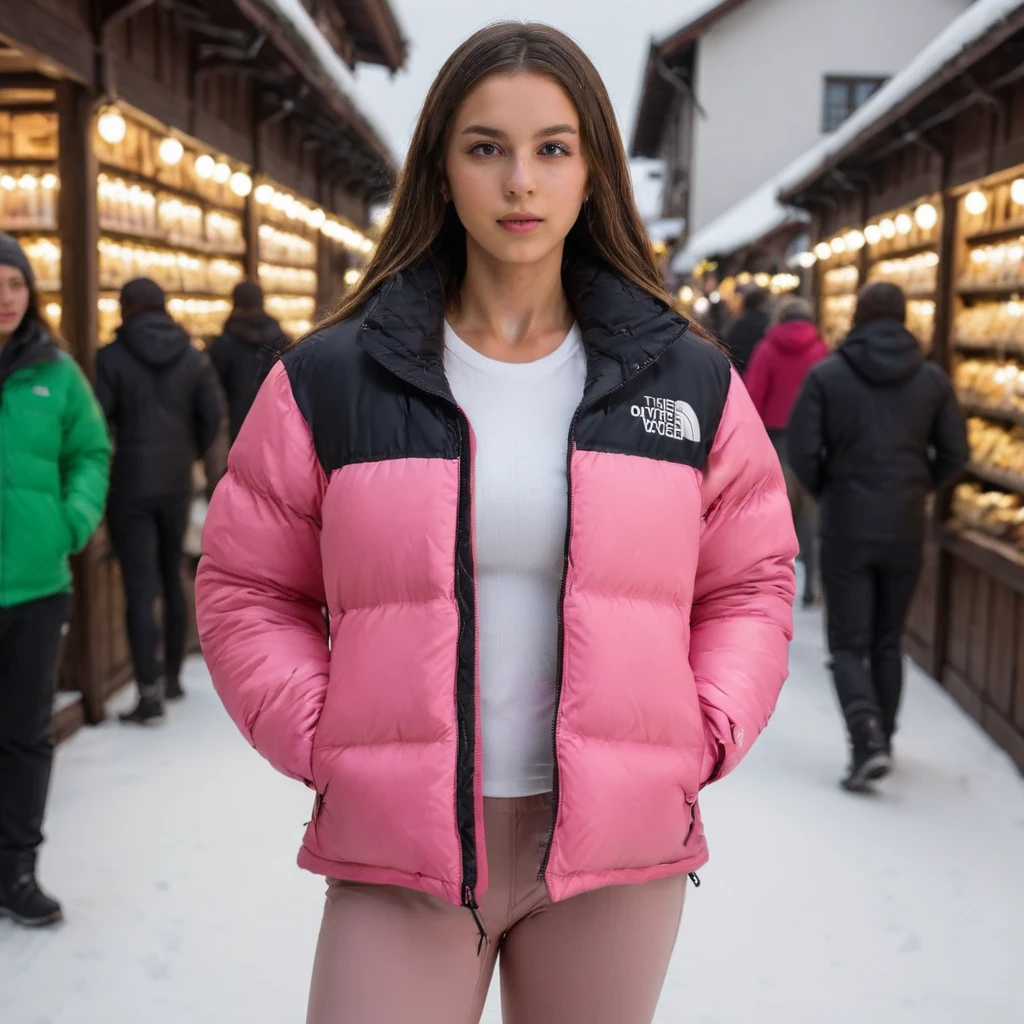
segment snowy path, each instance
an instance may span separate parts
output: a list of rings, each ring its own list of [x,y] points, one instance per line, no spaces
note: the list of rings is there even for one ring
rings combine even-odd
[[[702,803],[713,854],[699,891],[691,891],[657,1024],[1021,1024],[1024,1014],[1024,780],[978,728],[930,681],[912,674],[898,749],[899,770],[876,799],[849,797],[835,785],[845,753],[823,662],[818,617],[805,612],[793,651],[793,673],[771,727],[737,774],[711,790]],[[200,661],[188,671],[189,698],[161,731],[135,732],[113,723],[81,732],[59,751],[41,875],[64,901],[69,920],[59,931],[32,934],[0,920],[0,1020],[5,1024],[208,1024],[301,1024],[321,905],[322,882],[293,866],[310,802],[306,792],[266,767],[236,734],[214,695]],[[500,1021],[494,992],[484,1021]]]

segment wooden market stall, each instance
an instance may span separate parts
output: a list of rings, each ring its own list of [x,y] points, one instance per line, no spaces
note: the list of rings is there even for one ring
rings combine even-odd
[[[43,290],[45,313],[73,355],[91,376],[97,346],[109,342],[119,321],[118,290],[130,277],[149,275],[166,289],[169,310],[201,345],[218,334],[230,309],[231,290],[243,277],[259,278],[267,294],[267,308],[297,338],[338,298],[369,252],[369,210],[393,185],[394,157],[357,104],[351,69],[359,60],[397,69],[404,61],[407,47],[386,0],[326,0],[300,8],[280,0],[225,0],[200,7],[182,0],[5,0],[0,5],[0,227],[22,240]],[[61,667],[58,734],[103,718],[105,698],[131,676],[120,578],[103,527],[75,562],[76,589],[71,629]]]
[[[780,197],[812,212],[820,315],[823,329],[835,343],[848,331],[856,290],[863,281],[882,279],[901,284],[908,296],[908,325],[935,360],[950,372],[968,418],[971,459],[964,481],[935,502],[924,568],[907,629],[907,648],[916,661],[947,688],[1024,770],[1024,227],[1024,4],[980,0],[805,162],[801,173],[784,182]]]

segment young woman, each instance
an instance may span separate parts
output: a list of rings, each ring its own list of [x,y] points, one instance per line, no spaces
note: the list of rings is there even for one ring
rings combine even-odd
[[[0,234],[0,915],[26,925],[47,925],[62,919],[61,905],[38,888],[35,871],[53,755],[52,710],[62,630],[69,617],[71,578],[68,556],[84,547],[102,518],[107,489],[111,448],[102,414],[87,381],[75,362],[55,345],[40,315],[32,270],[23,250],[12,237]]]
[[[499,951],[505,1019],[516,1024],[641,1024],[652,1019],[678,927],[687,875],[707,860],[697,791],[734,769],[770,717],[788,666],[795,543],[783,479],[763,426],[722,352],[689,329],[662,289],[632,196],[628,168],[608,96],[592,64],[567,37],[545,26],[500,23],[473,36],[445,64],[427,97],[387,225],[362,282],[331,321],[284,356],[265,382],[235,444],[207,520],[197,590],[201,636],[215,684],[238,727],[271,764],[317,792],[299,863],[330,878],[309,1006],[311,1024],[477,1021]]]

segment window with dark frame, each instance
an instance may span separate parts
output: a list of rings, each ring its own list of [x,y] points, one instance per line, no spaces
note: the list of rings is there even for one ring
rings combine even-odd
[[[829,133],[835,130],[876,92],[888,80],[883,77],[829,76],[825,77],[823,121],[823,132]]]

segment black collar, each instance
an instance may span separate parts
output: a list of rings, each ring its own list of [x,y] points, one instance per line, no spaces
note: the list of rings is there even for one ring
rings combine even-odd
[[[47,332],[37,321],[26,325],[23,321],[22,327],[0,348],[0,388],[15,373],[31,365],[41,362],[53,361],[59,358],[59,351]]]
[[[583,404],[592,405],[658,359],[686,331],[688,321],[648,293],[620,277],[609,267],[595,261],[578,260],[566,267],[562,280],[580,328],[589,366]],[[361,346],[387,369],[414,386],[454,402],[443,369],[443,347],[445,312],[439,277],[431,262],[425,261],[387,280],[368,303],[359,337]]]

